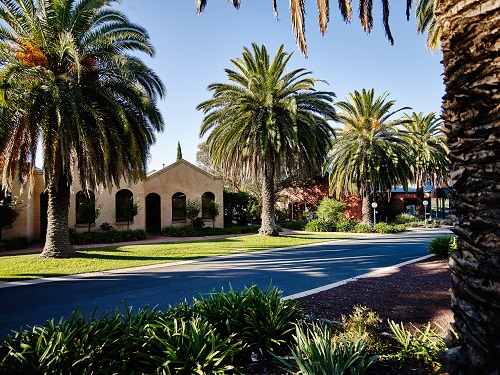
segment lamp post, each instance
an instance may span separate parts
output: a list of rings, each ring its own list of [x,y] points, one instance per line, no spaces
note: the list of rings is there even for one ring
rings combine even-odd
[[[376,231],[376,209],[378,205],[376,202],[373,202],[371,205],[373,209],[374,213],[374,228]]]
[[[423,201],[424,211],[424,223],[426,223],[426,210],[428,205],[428,201],[426,200]]]

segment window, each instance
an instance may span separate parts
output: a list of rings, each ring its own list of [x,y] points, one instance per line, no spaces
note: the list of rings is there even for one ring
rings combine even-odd
[[[172,196],[172,221],[181,220],[186,220],[186,198],[185,194],[178,192]]]
[[[76,195],[76,203],[75,207],[76,213],[76,224],[89,224],[89,218],[94,216],[94,220],[91,221],[91,223],[95,223],[95,196],[93,192],[89,190],[85,191],[79,191]]]
[[[134,198],[133,197],[133,193],[129,190],[125,189],[122,189],[117,192],[115,196],[115,206],[116,222],[127,222],[127,220],[125,216],[124,207],[124,203],[126,199]]]
[[[11,201],[11,196],[9,195],[6,196],[1,188],[1,184],[0,186],[0,226],[7,226],[12,224],[13,220],[11,216],[11,211],[10,207]]]
[[[205,192],[202,196],[202,218],[204,219],[208,219],[210,218],[209,213],[210,204],[215,200],[215,195],[211,192]]]

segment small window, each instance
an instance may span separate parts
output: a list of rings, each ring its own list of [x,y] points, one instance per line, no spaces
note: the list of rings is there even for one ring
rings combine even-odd
[[[87,212],[95,212],[95,196],[93,192],[89,190],[85,191],[79,191],[76,195],[76,203],[75,207],[76,213],[76,224],[88,224],[89,222],[87,218]],[[91,222],[95,224],[95,220]]]
[[[181,220],[186,220],[186,198],[185,194],[178,192],[172,196],[172,221]]]
[[[124,204],[125,200],[132,198],[133,198],[133,194],[130,190],[124,189],[122,189],[117,192],[115,196],[115,204],[116,222],[127,222],[124,211]]]
[[[202,196],[202,218],[205,219],[209,219],[209,209],[210,205],[215,199],[215,195],[211,192],[205,192]]]

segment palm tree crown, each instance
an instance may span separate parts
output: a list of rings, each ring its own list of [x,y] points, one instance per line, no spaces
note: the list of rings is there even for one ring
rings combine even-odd
[[[265,47],[252,44],[252,50],[245,48],[242,57],[231,61],[237,70],[225,69],[231,84],[216,83],[209,85],[208,89],[213,92],[213,97],[198,106],[205,114],[200,133],[201,137],[210,132],[207,141],[210,153],[215,165],[223,165],[226,175],[250,179],[256,182],[261,180],[263,199],[263,226],[261,232],[275,232],[273,209],[274,199],[274,184],[276,180],[285,175],[298,172],[307,175],[320,170],[330,145],[332,130],[326,119],[334,116],[333,92],[317,91],[313,88],[317,81],[305,69],[298,69],[287,72],[286,66],[291,56],[283,51],[282,44],[272,62]],[[271,222],[264,223],[265,215],[270,215]]]
[[[327,165],[331,166],[330,177],[330,189],[338,195],[342,193],[359,193],[362,198],[362,221],[366,223],[372,223],[372,218],[370,206],[370,194],[375,195],[379,189],[385,190],[396,184],[407,186],[409,175],[409,168],[408,161],[405,157],[406,140],[396,127],[402,121],[398,120],[389,120],[394,114],[408,108],[392,109],[396,102],[392,100],[387,101],[388,93],[375,97],[374,89],[368,90],[364,89],[360,92],[356,91],[350,94],[349,99],[335,104],[339,109],[336,119],[344,125],[342,133],[333,142],[330,157]]]
[[[10,131],[1,133],[0,166],[2,170],[2,186],[10,187],[15,174],[24,184],[34,172],[34,163],[39,143],[43,157],[43,173],[49,196],[49,224],[46,247],[50,247],[55,211],[67,210],[66,195],[72,182],[75,165],[83,189],[94,189],[98,186],[109,187],[119,183],[120,179],[135,180],[144,174],[150,146],[155,140],[155,131],[163,131],[163,119],[156,105],[157,99],[163,95],[164,87],[160,79],[139,59],[127,53],[140,50],[153,57],[154,52],[147,33],[143,28],[130,22],[122,13],[109,7],[111,0],[22,0],[12,1],[2,0],[0,4],[0,17],[6,26],[0,30],[0,87],[3,93],[1,124]],[[55,210],[51,203],[57,194],[64,194],[57,199],[63,206]]]

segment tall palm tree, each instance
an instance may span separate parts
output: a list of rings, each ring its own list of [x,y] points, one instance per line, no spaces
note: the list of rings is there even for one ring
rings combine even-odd
[[[145,29],[130,22],[125,15],[109,6],[112,1],[104,0],[0,0],[0,18],[4,24],[0,31],[0,88],[3,92],[1,126],[10,130],[1,133],[0,148],[1,185],[10,189],[15,175],[23,185],[34,175],[37,149],[40,143],[43,157],[43,173],[48,195],[48,224],[46,241],[42,257],[69,257],[75,252],[69,242],[68,217],[70,188],[76,172],[84,190],[94,190],[98,186],[109,188],[121,180],[134,181],[144,175],[150,146],[155,140],[155,131],[163,130],[163,120],[156,103],[165,91],[161,79],[137,57],[131,56],[128,52],[141,51],[153,57],[154,51]]]
[[[337,121],[341,122],[344,126],[341,136],[337,137],[333,142],[329,160],[327,164],[331,167],[330,176],[330,189],[338,195],[342,193],[356,193],[360,195],[362,200],[362,222],[373,225],[373,217],[371,203],[379,189],[384,190],[389,189],[396,184],[400,184],[406,187],[410,170],[405,156],[406,140],[396,128],[400,120],[389,120],[393,115],[408,108],[392,109],[396,102],[388,99],[388,93],[375,97],[375,89],[367,90],[355,91],[349,95],[349,99],[334,104],[339,108],[337,115]]]
[[[458,251],[453,255],[452,270],[452,306],[455,318],[454,327],[458,334],[460,345],[447,351],[443,359],[449,372],[453,374],[495,374],[500,366],[500,276],[498,270],[500,262],[499,240],[500,216],[500,192],[498,188],[500,184],[500,159],[498,155],[500,148],[500,120],[498,84],[498,73],[500,69],[500,45],[499,41],[500,0],[439,0],[436,4],[435,12],[441,32],[441,42],[446,90],[443,103],[443,116],[452,169],[451,174],[451,184],[455,190],[452,211],[455,218],[454,231],[458,236]],[[290,0],[290,11],[297,41],[302,52],[306,53],[304,34],[304,0]],[[325,32],[328,22],[329,0],[318,0],[320,31]],[[371,17],[371,0],[360,0],[360,17],[364,26]],[[341,12],[345,21],[351,21],[351,0],[338,0]],[[382,0],[385,30],[388,30],[389,0]],[[197,0],[199,11],[208,0]],[[407,0],[407,18],[410,14],[411,0]],[[276,0],[271,1],[276,9]]]
[[[212,98],[200,104],[197,108],[205,114],[200,133],[202,137],[210,132],[207,141],[210,153],[215,165],[223,166],[226,174],[250,179],[262,186],[262,224],[259,232],[264,235],[278,235],[274,214],[274,183],[284,175],[299,171],[304,175],[310,175],[321,168],[329,148],[332,131],[326,119],[334,116],[333,101],[334,93],[315,90],[316,80],[305,69],[298,69],[287,72],[286,67],[292,55],[285,52],[283,44],[278,50],[272,62],[265,46],[260,47],[254,43],[252,49],[244,48],[242,57],[231,61],[236,70],[225,69],[230,83],[215,83],[208,86],[208,90],[214,93]]]
[[[445,138],[441,130],[443,124],[442,120],[438,118],[434,112],[427,115],[421,112],[417,114],[413,111],[412,115],[405,114],[406,121],[402,124],[404,128],[403,133],[407,136],[409,146],[408,150],[411,161],[412,179],[416,184],[417,206],[417,216],[423,218],[424,214],[423,202],[424,196],[424,185],[429,180],[435,183],[444,178],[448,172],[449,163],[448,156],[448,150],[445,144]]]

